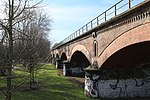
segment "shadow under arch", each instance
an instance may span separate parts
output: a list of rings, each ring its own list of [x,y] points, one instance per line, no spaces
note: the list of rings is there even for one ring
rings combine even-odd
[[[60,59],[59,58],[59,54],[57,52],[56,56],[56,60]]]
[[[97,58],[99,68],[101,68],[102,64],[108,59],[116,52],[126,47],[137,43],[141,43],[146,41],[150,41],[150,26],[149,28],[150,23],[145,23],[141,25],[140,25],[129,30],[123,33],[113,40],[103,51],[99,56],[98,60]]]
[[[62,60],[60,61],[64,61],[68,59],[67,58],[66,53],[63,52],[60,59]]]
[[[65,53],[63,52],[61,56],[57,59],[56,58],[57,62],[57,67],[55,68],[59,68],[62,69],[63,67],[63,63],[66,59],[67,61],[67,57]]]
[[[71,54],[71,58],[76,51],[80,51],[88,60],[91,64],[91,55],[87,48],[85,46],[81,45],[77,45],[72,49]]]
[[[146,41],[144,42],[136,43],[125,47],[119,50],[112,55],[104,62],[100,68],[100,70],[105,70],[107,75],[107,76],[105,77],[110,76],[114,78],[125,78],[129,79],[130,78],[141,78],[145,77],[144,74],[146,73],[142,71],[146,69],[150,71],[150,41]],[[114,75],[115,73],[116,75],[116,76]]]
[[[71,60],[70,61],[73,67],[74,68],[78,68],[77,72],[78,71],[79,71],[80,68],[81,73],[79,72],[80,73],[76,72],[78,73],[74,72],[77,74],[79,74],[79,77],[80,76],[84,77],[85,75],[84,69],[90,65],[91,65],[91,64],[88,59],[82,52],[77,50],[78,51],[75,51],[71,57]],[[78,75],[75,75],[77,76],[78,76]]]

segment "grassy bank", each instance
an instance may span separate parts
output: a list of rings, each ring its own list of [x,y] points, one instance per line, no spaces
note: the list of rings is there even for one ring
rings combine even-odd
[[[38,71],[36,79],[38,83],[35,85],[37,85],[35,90],[32,90],[30,89],[28,84],[29,84],[28,80],[21,86],[15,90],[12,94],[12,100],[96,100],[94,99],[85,97],[83,93],[83,89],[82,89],[76,84],[70,81],[65,77],[61,76],[58,75],[58,72],[53,65],[47,64],[48,65],[43,65]],[[18,78],[14,80],[14,83],[22,80],[24,79]],[[0,79],[0,87],[3,87],[4,85],[4,81],[1,81]],[[0,94],[0,100],[3,100],[4,98],[4,96],[1,92]],[[21,76],[22,72],[21,71],[17,71],[16,74],[20,74]],[[25,72],[24,74],[26,74]]]

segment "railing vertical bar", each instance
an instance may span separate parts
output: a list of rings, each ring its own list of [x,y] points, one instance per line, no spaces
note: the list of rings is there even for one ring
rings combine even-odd
[[[79,37],[80,35],[81,27],[79,30]]]
[[[76,31],[76,38],[78,34],[78,31]]]
[[[131,7],[131,0],[129,0],[129,10]]]
[[[88,31],[88,24],[86,24],[86,31]]]
[[[99,20],[97,16],[96,20],[97,18],[97,25],[99,25]]]
[[[105,14],[105,22],[107,20],[106,17],[106,11]]]
[[[82,33],[84,33],[84,27],[82,27]]]
[[[91,24],[91,30],[92,28],[92,21],[90,22]]]
[[[117,8],[115,4],[115,17],[117,14]]]

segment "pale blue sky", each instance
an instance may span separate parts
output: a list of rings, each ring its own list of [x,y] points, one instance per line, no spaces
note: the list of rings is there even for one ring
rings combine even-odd
[[[50,39],[51,39],[53,43],[59,42],[61,41],[68,36],[73,33],[84,25],[88,22],[95,18],[97,16],[119,1],[121,0],[45,0],[43,1],[47,4],[46,11],[50,17],[51,17],[53,21],[52,26],[52,30],[50,33]],[[137,2],[141,2],[143,0],[134,0]],[[129,0],[125,0],[127,1]]]

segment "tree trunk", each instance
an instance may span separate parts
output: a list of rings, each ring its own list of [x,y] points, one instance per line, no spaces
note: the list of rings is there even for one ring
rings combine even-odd
[[[32,75],[31,72],[32,74],[32,69],[30,67],[30,89],[32,89]]]
[[[35,83],[35,79],[34,70],[33,68],[32,77],[32,82]]]
[[[11,100],[11,86],[12,72],[12,61],[13,57],[12,59],[13,51],[13,45],[12,32],[10,32],[9,35],[9,46],[8,50],[9,48],[8,53],[8,64],[7,68],[8,66],[7,71],[7,91],[6,100]]]
[[[12,72],[12,61],[13,57],[12,59],[13,49],[13,45],[12,34],[8,35],[10,36],[9,42],[9,46],[8,50],[9,48],[8,53],[8,60],[7,73],[7,91],[6,100],[11,100],[11,86]]]
[[[13,43],[12,28],[13,14],[13,12],[14,0],[9,0],[9,28],[7,29],[8,33],[9,40],[8,55],[8,61],[7,76],[7,89],[6,100],[11,100],[11,86],[12,72],[12,67],[13,63],[12,65],[13,55]]]

